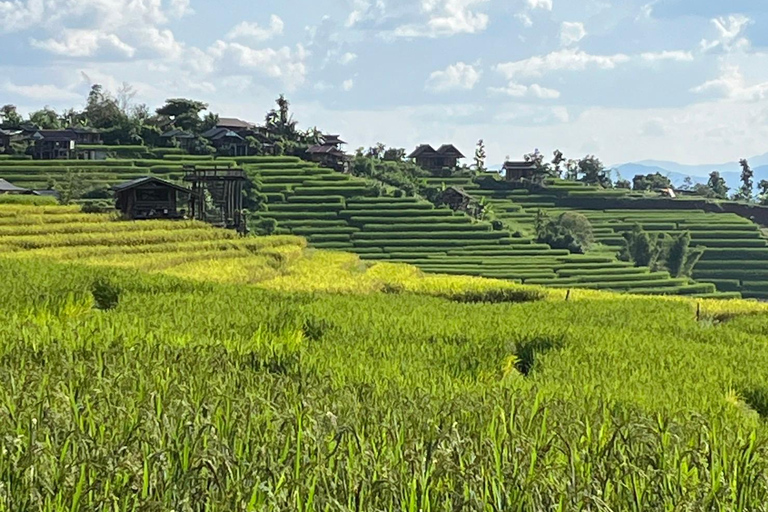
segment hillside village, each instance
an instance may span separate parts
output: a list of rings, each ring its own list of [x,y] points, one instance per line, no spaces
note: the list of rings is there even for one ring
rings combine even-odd
[[[118,212],[124,220],[195,219],[248,234],[292,234],[304,236],[314,248],[354,252],[364,259],[411,263],[428,272],[473,275],[546,286],[577,288],[581,287],[645,293],[768,298],[768,271],[758,268],[747,272],[740,261],[746,254],[758,261],[768,260],[768,242],[760,228],[768,224],[768,209],[760,206],[765,194],[754,197],[750,164],[743,159],[743,186],[732,195],[715,170],[706,184],[675,187],[666,176],[656,173],[625,178],[615,175],[595,156],[569,160],[558,150],[550,161],[538,149],[517,160],[508,158],[499,170],[487,170],[482,139],[470,154],[448,142],[421,144],[411,151],[382,145],[348,151],[342,135],[323,133],[319,128],[300,129],[286,97],[280,96],[261,124],[206,113],[207,104],[191,99],[170,99],[152,114],[145,105],[132,106],[94,85],[82,111],[72,110],[60,114],[46,108],[22,118],[11,104],[0,109],[0,194],[50,197],[90,212]]]

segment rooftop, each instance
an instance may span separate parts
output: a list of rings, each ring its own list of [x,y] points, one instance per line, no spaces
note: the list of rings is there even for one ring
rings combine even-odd
[[[249,129],[253,127],[253,124],[236,118],[220,118],[216,126],[218,128],[241,129]]]
[[[19,192],[17,193],[26,192],[29,190],[19,187],[18,187],[5,180],[0,178],[0,193]]]
[[[147,176],[138,178],[113,186],[112,189],[116,192],[120,192],[141,186],[142,185],[153,183],[162,186],[168,187],[184,193],[190,193],[190,190],[164,180],[151,176]]]

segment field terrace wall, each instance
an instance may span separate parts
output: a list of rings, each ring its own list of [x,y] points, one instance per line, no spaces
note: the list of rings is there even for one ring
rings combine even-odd
[[[657,198],[639,197],[627,190],[605,190],[572,182],[550,181],[549,186],[532,192],[524,189],[490,185],[482,180],[485,184],[479,188],[473,183],[472,193],[487,200],[502,221],[532,230],[535,217],[539,210],[555,216],[567,211],[574,211],[584,214],[592,223],[597,241],[605,247],[604,255],[616,254],[624,244],[622,234],[638,224],[650,233],[666,233],[672,235],[687,231],[691,233],[692,245],[706,248],[702,259],[694,268],[693,276],[696,280],[715,284],[720,292],[739,292],[746,298],[768,299],[768,242],[757,223],[768,221],[768,208],[725,202],[721,203],[692,198]]]
[[[355,252],[365,259],[410,263],[428,272],[482,276],[557,287],[590,288],[658,294],[684,294],[708,296],[716,292],[715,286],[708,283],[695,283],[687,279],[674,279],[666,272],[654,272],[619,261],[611,254],[574,255],[564,250],[556,250],[525,237],[515,237],[508,231],[493,231],[490,225],[414,197],[378,197],[374,186],[366,181],[303,162],[292,164],[254,163],[244,166],[269,199],[266,209],[260,216],[277,222],[279,232],[306,236],[312,247]],[[469,190],[478,191],[480,186],[463,183]],[[435,183],[452,179],[434,179]],[[737,295],[730,291],[722,296]]]

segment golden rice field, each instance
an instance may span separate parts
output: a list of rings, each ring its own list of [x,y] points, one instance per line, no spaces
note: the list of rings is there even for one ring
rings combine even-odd
[[[297,237],[242,238],[198,223],[116,222],[108,216],[82,215],[75,208],[0,204],[0,441],[0,510],[5,511],[199,511],[572,511],[756,511],[768,509],[768,312],[762,303],[610,294],[586,290],[553,290],[478,278],[425,274],[407,265],[359,260],[355,255],[310,249]]]

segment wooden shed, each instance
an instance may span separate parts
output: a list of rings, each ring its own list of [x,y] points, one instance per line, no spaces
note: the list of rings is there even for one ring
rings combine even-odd
[[[184,216],[178,207],[179,203],[184,204],[184,200],[190,195],[190,190],[155,177],[142,177],[117,185],[113,187],[116,200],[116,206],[125,218],[134,220],[147,219],[178,219]]]

